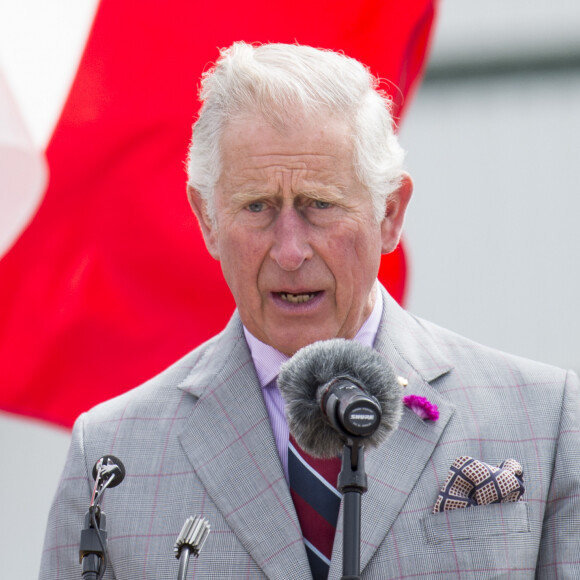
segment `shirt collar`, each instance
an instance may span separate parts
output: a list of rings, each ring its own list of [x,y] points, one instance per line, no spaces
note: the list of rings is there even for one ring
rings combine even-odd
[[[245,337],[251,354],[261,388],[264,388],[274,380],[279,373],[280,366],[290,358],[272,347],[262,342],[250,333],[244,325]],[[353,339],[368,347],[373,346],[380,322],[383,308],[383,300],[381,292],[377,284],[375,304],[371,313]]]

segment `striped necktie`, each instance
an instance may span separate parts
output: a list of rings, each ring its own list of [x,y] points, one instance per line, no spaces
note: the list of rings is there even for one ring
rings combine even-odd
[[[288,469],[291,494],[300,523],[308,557],[314,580],[327,580],[338,514],[342,495],[336,489],[337,478],[341,468],[341,459],[316,459],[305,453],[298,445],[291,435],[288,450]]]

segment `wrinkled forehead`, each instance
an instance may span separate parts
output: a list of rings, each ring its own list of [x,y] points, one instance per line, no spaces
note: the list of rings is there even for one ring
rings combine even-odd
[[[224,132],[222,140],[222,167],[217,183],[217,191],[229,194],[233,192],[270,194],[284,190],[298,192],[315,191],[327,201],[335,201],[336,195],[358,188],[359,184],[353,162],[353,149],[348,124],[334,116],[312,119],[303,119],[282,128],[273,126],[260,116],[251,115],[232,121]],[[336,194],[332,200],[321,194],[332,190]]]
[[[257,110],[245,110],[231,117],[226,123],[222,132],[220,143],[222,158],[244,146],[250,145],[254,148],[258,149],[279,147],[283,152],[293,145],[298,148],[297,153],[304,146],[306,151],[311,148],[327,147],[333,151],[338,150],[352,152],[354,148],[354,134],[351,123],[346,119],[329,111],[322,111],[310,112],[295,106],[294,110],[266,115]]]

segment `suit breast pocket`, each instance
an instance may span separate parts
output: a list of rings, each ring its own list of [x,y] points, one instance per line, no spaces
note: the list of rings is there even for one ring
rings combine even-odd
[[[493,536],[506,536],[514,534],[525,534],[530,532],[529,508],[527,502],[515,502],[513,503],[499,503],[454,510],[430,515],[423,519],[423,527],[427,543],[434,545],[465,540],[489,538]]]

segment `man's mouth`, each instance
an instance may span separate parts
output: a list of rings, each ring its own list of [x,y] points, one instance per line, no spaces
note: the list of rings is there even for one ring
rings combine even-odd
[[[287,302],[295,304],[300,304],[308,302],[314,298],[319,292],[305,293],[295,294],[287,292],[280,292],[279,295],[281,299]]]

